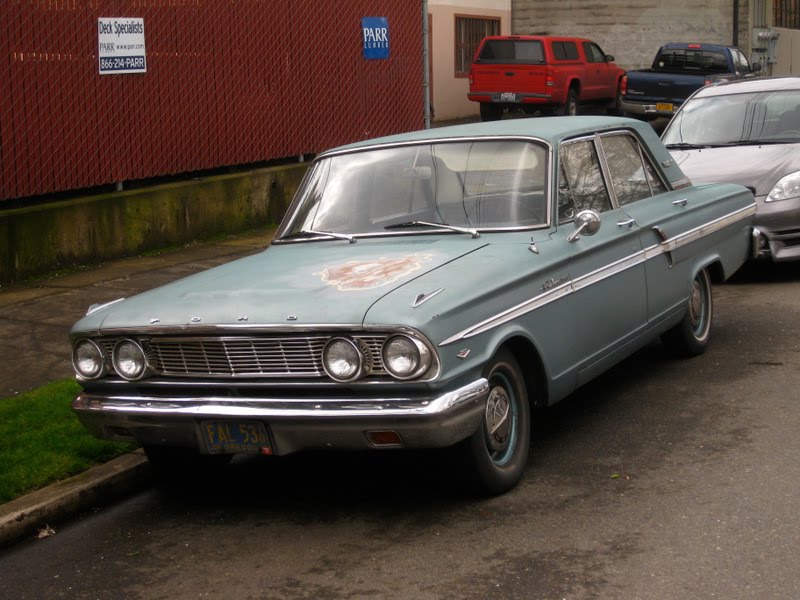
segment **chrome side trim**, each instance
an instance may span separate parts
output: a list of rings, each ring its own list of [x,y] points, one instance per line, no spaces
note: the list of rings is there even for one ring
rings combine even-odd
[[[440,347],[480,334],[506,323],[558,299],[629,269],[663,254],[670,256],[673,251],[754,215],[756,211],[756,203],[743,208],[655,244],[605,266],[549,290],[459,332],[442,341]]]

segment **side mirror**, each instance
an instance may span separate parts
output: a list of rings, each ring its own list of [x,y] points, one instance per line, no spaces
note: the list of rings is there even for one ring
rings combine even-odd
[[[609,54],[610,55],[606,55],[605,58],[606,62],[610,63],[615,61],[615,57],[614,56]]]
[[[752,72],[760,72],[762,67],[761,68],[761,63],[757,62],[751,65]]]
[[[572,242],[580,238],[581,235],[590,236],[596,234],[600,227],[600,215],[595,211],[590,209],[586,209],[579,212],[576,216],[574,222],[576,230],[567,237],[567,241]]]

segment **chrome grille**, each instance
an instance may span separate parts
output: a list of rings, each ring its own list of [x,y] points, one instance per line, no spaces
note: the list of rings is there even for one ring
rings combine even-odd
[[[260,337],[154,337],[140,340],[157,375],[181,377],[235,377],[313,378],[326,377],[322,364],[322,352],[325,344],[333,335],[320,336]],[[373,366],[372,375],[380,376],[385,375],[381,355],[382,344],[388,335],[355,335],[350,337],[361,340],[370,350]],[[118,339],[106,339],[100,342],[110,362],[111,354]]]

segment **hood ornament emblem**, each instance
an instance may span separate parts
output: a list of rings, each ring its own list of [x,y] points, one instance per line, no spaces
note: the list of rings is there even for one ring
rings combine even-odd
[[[191,317],[190,321],[193,323],[197,323],[201,322],[201,317],[197,316],[193,316],[195,317]]]
[[[151,324],[156,324],[160,322],[160,319],[156,318],[151,318],[149,322]]]
[[[444,290],[444,288],[440,288],[431,292],[425,293],[420,293],[417,295],[412,303],[412,308],[415,308],[426,302]]]
[[[239,316],[237,320],[237,321],[241,322],[245,322],[248,321],[249,317],[247,316]]]
[[[287,321],[297,321],[298,317],[295,315],[288,315],[286,318]]]

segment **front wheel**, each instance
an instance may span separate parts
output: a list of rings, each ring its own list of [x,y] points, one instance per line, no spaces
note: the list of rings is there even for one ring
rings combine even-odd
[[[681,322],[662,335],[662,341],[669,350],[680,356],[696,356],[704,352],[708,344],[710,338],[713,315],[713,301],[711,284],[708,272],[705,268],[696,275],[690,287],[687,301],[686,312]]]
[[[502,493],[514,487],[522,477],[527,463],[530,442],[531,414],[525,385],[517,361],[508,351],[501,350],[486,367],[485,375],[489,384],[489,393],[480,427],[475,433],[457,446],[456,458],[464,470],[468,487],[480,495],[494,495]]]

